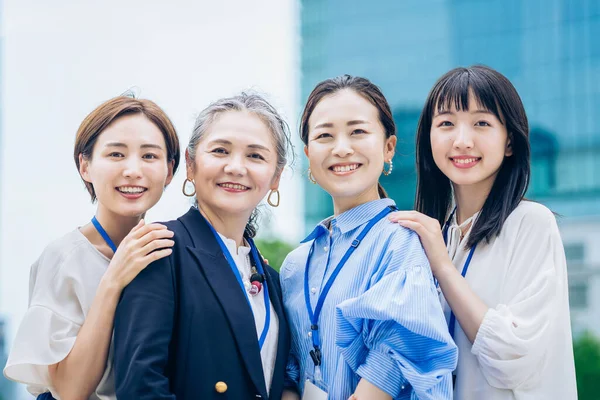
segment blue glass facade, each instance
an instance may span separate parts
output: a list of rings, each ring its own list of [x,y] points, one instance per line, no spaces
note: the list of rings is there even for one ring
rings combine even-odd
[[[530,121],[532,150],[532,181],[528,197],[542,202],[564,217],[600,215],[600,125],[595,123],[600,107],[600,0],[415,0],[367,2],[356,0],[303,0],[301,9],[302,69],[301,93],[303,102],[317,82],[345,73],[367,77],[380,86],[391,104],[398,127],[399,145],[392,176],[382,179],[382,183],[401,208],[412,208],[416,179],[414,171],[414,136],[420,111],[428,92],[438,77],[453,67],[484,64],[499,70],[513,82],[523,99]],[[305,185],[307,229],[333,212],[329,195],[307,181]]]

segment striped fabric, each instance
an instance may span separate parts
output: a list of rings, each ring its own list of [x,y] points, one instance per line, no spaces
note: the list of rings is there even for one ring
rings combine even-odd
[[[388,393],[395,399],[452,399],[451,373],[455,368],[457,360],[457,349],[449,334],[428,263],[418,237],[415,233],[390,222],[385,218],[378,222],[360,244],[338,276],[325,301],[319,322],[323,357],[321,371],[331,400],[345,400],[351,395],[362,377]],[[281,280],[285,305],[292,331],[292,347],[286,375],[286,385],[296,387],[302,394],[306,378],[312,380],[315,368],[309,353],[312,348],[309,318],[304,296],[304,273],[310,245],[315,241],[309,272],[310,299],[314,311],[320,291],[346,251],[366,223],[386,207],[395,204],[391,199],[382,199],[360,205],[334,218],[330,218],[320,223],[298,248],[288,255],[281,269]],[[332,226],[331,236],[327,227]]]

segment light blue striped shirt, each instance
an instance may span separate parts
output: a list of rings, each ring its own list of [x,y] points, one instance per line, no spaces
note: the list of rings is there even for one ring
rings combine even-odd
[[[322,357],[321,371],[331,400],[346,400],[354,391],[361,377],[388,393],[395,399],[452,399],[452,374],[457,362],[457,349],[449,334],[428,262],[418,237],[415,233],[383,218],[371,229],[338,275],[324,303],[319,322]],[[288,255],[282,266],[280,274],[285,307],[292,330],[292,346],[286,374],[286,384],[295,386],[302,393],[306,379],[312,379],[314,364],[308,352],[313,349],[310,333],[310,322],[304,295],[304,275],[308,253],[314,240],[315,247],[310,261],[309,276],[310,300],[314,311],[320,293],[332,272],[352,242],[367,223],[386,207],[395,204],[392,199],[381,199],[363,204],[341,214],[336,218],[330,217],[319,224],[300,246]]]

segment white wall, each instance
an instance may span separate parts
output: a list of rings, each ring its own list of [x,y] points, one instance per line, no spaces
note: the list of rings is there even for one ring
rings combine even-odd
[[[152,99],[165,109],[176,125],[183,145],[187,143],[195,115],[212,100],[249,88],[268,93],[274,104],[286,116],[295,135],[297,114],[299,61],[297,7],[295,0],[211,1],[106,1],[98,2],[58,0],[44,1],[4,0],[2,14],[3,43],[1,87],[2,91],[0,180],[0,310],[8,319],[8,345],[26,308],[29,267],[48,242],[87,222],[95,211],[73,165],[72,152],[75,133],[81,120],[99,103],[136,86],[140,97]],[[282,203],[273,215],[278,224],[270,224],[274,236],[295,242],[304,231],[302,213],[301,175],[298,166],[294,174],[286,173],[281,187]],[[184,213],[189,203],[180,192],[184,176],[182,168],[160,202],[148,215],[149,220],[170,220]]]

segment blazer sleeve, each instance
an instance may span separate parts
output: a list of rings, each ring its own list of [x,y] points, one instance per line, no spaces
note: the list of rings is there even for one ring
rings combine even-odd
[[[170,390],[169,379],[166,372],[169,356],[169,348],[173,332],[175,313],[175,275],[173,271],[173,255],[154,262],[144,269],[124,290],[115,315],[114,332],[114,365],[116,393],[118,400],[175,400],[175,396]]]

